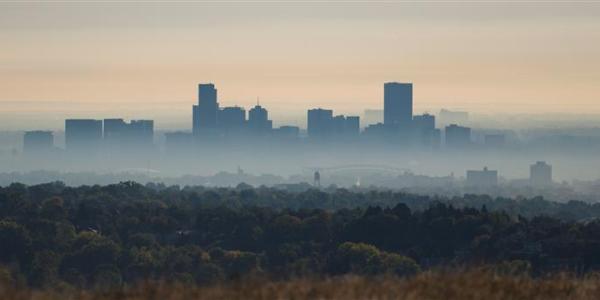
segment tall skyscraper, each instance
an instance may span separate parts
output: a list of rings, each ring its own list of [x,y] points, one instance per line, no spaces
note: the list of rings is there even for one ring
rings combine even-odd
[[[268,118],[268,111],[264,108],[257,104],[255,107],[249,110],[248,121],[248,126],[251,131],[255,133],[266,133],[272,130],[272,122]]]
[[[404,131],[409,129],[411,125],[413,116],[413,92],[412,83],[405,83],[389,82],[384,84],[384,125],[389,128],[392,128]]]
[[[215,88],[214,84],[199,84],[198,89],[198,105],[193,106],[193,133],[196,135],[200,134],[204,131],[208,131],[217,129],[219,105],[217,101],[217,91]]]
[[[72,151],[80,151],[84,152],[95,151],[100,145],[103,134],[103,124],[102,120],[82,119],[67,119],[65,122],[65,142],[67,150]]]
[[[225,107],[219,111],[218,116],[218,123],[219,127],[226,131],[237,130],[243,128],[246,122],[246,114],[245,109],[236,106],[234,107]]]
[[[333,111],[319,108],[320,109],[314,109],[308,110],[307,117],[307,126],[308,136],[311,138],[322,138],[330,136],[332,132],[333,128]]]
[[[547,187],[553,185],[552,174],[552,166],[543,161],[539,161],[534,164],[530,166],[530,184],[535,187]]]

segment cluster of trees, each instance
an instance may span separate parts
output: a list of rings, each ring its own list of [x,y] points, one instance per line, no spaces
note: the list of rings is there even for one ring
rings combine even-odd
[[[79,287],[110,286],[150,279],[163,279],[194,283],[207,283],[252,275],[280,278],[310,275],[334,275],[350,273],[369,275],[382,274],[411,275],[435,266],[493,264],[519,268],[535,274],[557,269],[583,272],[594,270],[600,263],[600,222],[592,220],[583,222],[540,215],[533,216],[535,206],[540,213],[561,205],[539,199],[519,201],[470,196],[448,200],[387,192],[358,193],[345,190],[325,192],[317,190],[295,193],[275,189],[240,186],[236,189],[207,189],[200,187],[169,187],[152,184],[145,186],[130,182],[105,186],[67,187],[60,183],[29,186],[14,184],[0,189],[0,278],[9,273],[11,280],[39,287],[67,284]],[[581,209],[586,217],[597,209],[595,205],[576,203],[570,211],[576,217]],[[514,213],[531,210],[531,217],[527,218]],[[513,204],[505,212],[498,209]]]

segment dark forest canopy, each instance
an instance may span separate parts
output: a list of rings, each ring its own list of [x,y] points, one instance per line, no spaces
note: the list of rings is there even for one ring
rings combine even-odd
[[[538,199],[495,199],[485,196],[468,195],[451,199],[380,191],[362,192],[340,189],[293,192],[292,189],[255,188],[242,184],[236,188],[171,187],[154,184],[142,185],[126,182],[107,186],[67,187],[60,183],[31,186],[13,184],[0,190],[0,277],[33,286],[52,286],[66,284],[81,287],[116,285],[150,279],[162,279],[201,284],[259,274],[276,278],[295,276],[323,276],[353,273],[363,275],[390,274],[408,276],[432,267],[490,264],[509,272],[529,272],[535,275],[557,270],[588,272],[600,267],[600,222],[594,220],[600,213],[600,206],[581,202],[556,203]]]

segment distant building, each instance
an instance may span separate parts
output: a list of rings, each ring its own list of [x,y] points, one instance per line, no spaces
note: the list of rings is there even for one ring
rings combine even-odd
[[[466,176],[467,174],[466,182],[467,186],[472,187],[490,187],[497,186],[498,182],[498,172],[495,170],[489,170],[485,166],[483,170],[468,170]]]
[[[382,123],[376,123],[378,124],[373,124],[366,127],[363,132],[362,135],[367,138],[372,140],[373,139],[380,139],[386,136],[387,130],[386,131],[386,126]]]
[[[193,131],[194,135],[198,135],[207,132],[216,130],[218,122],[219,103],[217,101],[217,90],[213,84],[199,84],[198,89],[198,105],[193,106]]]
[[[154,134],[154,121],[150,120],[132,120],[129,124],[122,119],[104,119],[104,127],[103,136],[106,145],[112,148],[133,147],[141,147],[148,148],[153,146]]]
[[[272,129],[272,121],[268,119],[268,111],[264,108],[257,104],[255,107],[249,110],[248,123],[248,128],[254,133],[262,134],[270,132]]]
[[[68,151],[95,151],[101,144],[103,133],[103,124],[102,120],[82,119],[67,119],[65,122],[65,144]]]
[[[393,128],[403,130],[408,130],[411,125],[413,117],[413,88],[411,83],[405,83],[389,82],[384,84],[384,125],[389,128]]]
[[[358,116],[348,116],[346,117],[345,126],[345,133],[352,136],[356,136],[359,135],[360,131],[360,117]]]
[[[347,117],[343,115],[339,115],[332,118],[333,134],[338,137],[355,137],[359,135],[360,131],[360,118],[357,116],[349,116]]]
[[[235,106],[236,107],[225,107],[219,111],[218,116],[218,121],[219,127],[223,129],[226,132],[238,131],[245,127],[246,121],[246,113],[244,108],[239,107]]]
[[[422,115],[417,115],[413,117],[413,123],[412,127],[414,132],[417,143],[421,146],[429,147],[439,147],[439,130],[436,130],[435,125],[435,116],[428,114],[424,114]]]
[[[292,141],[298,139],[300,131],[300,128],[296,126],[282,126],[273,130],[273,137],[277,139],[277,140],[288,141]]]
[[[547,187],[553,185],[552,172],[552,166],[543,161],[539,161],[534,164],[530,166],[530,179],[529,179],[531,186],[538,187]]]
[[[446,147],[451,148],[464,148],[468,147],[471,143],[471,129],[467,127],[464,127],[453,124],[445,127],[445,143]]]
[[[24,133],[23,140],[23,152],[26,154],[34,154],[47,153],[53,149],[54,145],[54,137],[52,131],[28,131]]]
[[[435,116],[426,113],[426,114],[421,115],[417,115],[413,117],[413,127],[418,130],[423,132],[435,130]]]
[[[311,138],[325,138],[330,136],[333,130],[333,111],[319,108],[320,109],[314,109],[308,110],[307,117],[307,126],[308,136]]]
[[[504,134],[488,134],[484,136],[484,142],[485,146],[489,148],[496,149],[504,147],[506,142],[506,139]]]

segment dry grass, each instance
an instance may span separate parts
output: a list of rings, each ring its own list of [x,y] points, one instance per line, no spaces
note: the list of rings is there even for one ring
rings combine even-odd
[[[253,279],[230,283],[203,287],[161,283],[146,283],[133,287],[110,291],[77,291],[68,289],[61,291],[37,291],[0,288],[0,299],[38,299],[42,300],[55,299],[151,299],[172,300],[195,299],[545,299],[598,299],[600,295],[600,279],[594,276],[579,278],[566,275],[555,276],[541,279],[534,279],[524,276],[502,276],[480,270],[459,272],[426,272],[414,277],[406,279],[389,277],[383,278],[369,278],[353,276],[338,277],[323,279],[298,279],[286,281],[270,281]]]

